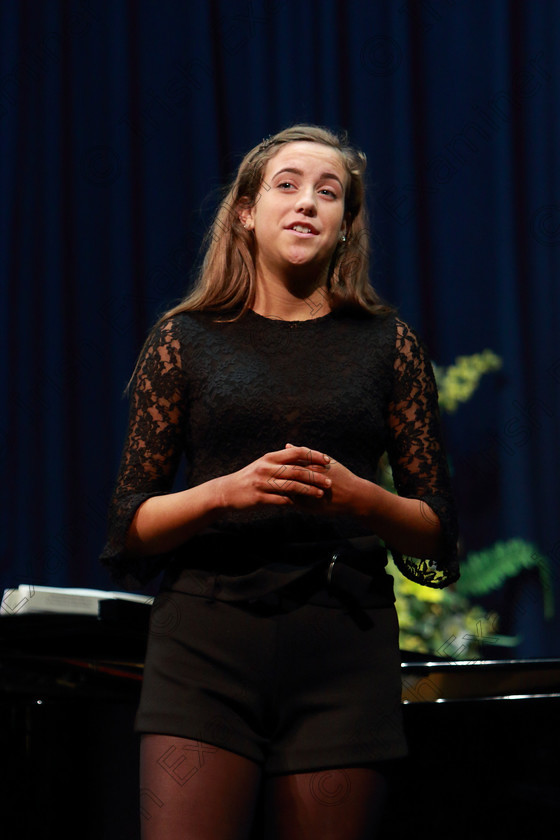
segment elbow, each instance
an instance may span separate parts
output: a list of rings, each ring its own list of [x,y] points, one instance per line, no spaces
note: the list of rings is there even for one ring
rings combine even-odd
[[[149,556],[152,552],[141,535],[138,528],[137,517],[135,516],[130,525],[126,535],[123,555],[128,559],[137,559]]]
[[[441,524],[438,524],[438,528],[433,537],[433,546],[427,559],[437,562],[444,560],[446,553],[446,543]]]
[[[446,550],[446,544],[445,537],[441,522],[439,518],[432,508],[425,501],[421,500],[419,506],[422,519],[422,541],[425,546],[423,556],[427,559],[438,561],[444,557]]]

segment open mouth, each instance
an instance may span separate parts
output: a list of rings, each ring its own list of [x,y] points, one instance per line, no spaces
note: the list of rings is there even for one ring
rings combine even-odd
[[[313,236],[318,234],[318,232],[312,225],[303,223],[297,223],[288,227],[287,229],[296,233],[300,235],[307,236]]]

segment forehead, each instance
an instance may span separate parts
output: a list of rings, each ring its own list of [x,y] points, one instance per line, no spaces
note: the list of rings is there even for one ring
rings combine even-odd
[[[335,149],[318,142],[296,141],[286,144],[268,161],[265,172],[265,177],[270,177],[276,172],[286,167],[297,169],[314,174],[331,173],[337,176],[344,185],[348,176],[341,154]]]

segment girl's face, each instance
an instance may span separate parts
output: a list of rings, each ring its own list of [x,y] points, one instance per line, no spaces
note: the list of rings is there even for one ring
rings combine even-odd
[[[315,270],[320,274],[326,270],[336,247],[347,227],[345,216],[345,194],[348,177],[342,158],[334,148],[315,142],[298,141],[283,145],[276,155],[268,161],[259,194],[253,207],[243,210],[239,216],[247,228],[253,229],[256,242],[257,276],[259,272],[278,274],[297,266]]]

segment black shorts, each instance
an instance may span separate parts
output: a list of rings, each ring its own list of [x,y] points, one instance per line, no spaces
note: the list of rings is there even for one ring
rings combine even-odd
[[[402,723],[400,662],[397,617],[394,607],[361,609],[358,614],[346,609],[295,603],[278,597],[255,603],[230,603],[164,590],[156,598],[152,612],[142,692],[135,723],[136,732],[167,734],[199,740],[237,753],[261,765],[265,774],[295,773],[368,764],[402,757],[407,751]]]

